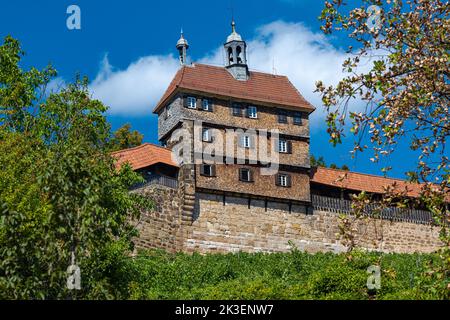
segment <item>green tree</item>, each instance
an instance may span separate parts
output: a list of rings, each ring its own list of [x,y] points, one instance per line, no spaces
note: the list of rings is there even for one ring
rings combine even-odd
[[[129,186],[142,180],[128,165],[117,171],[107,148],[110,127],[104,116],[106,108],[100,101],[90,99],[87,79],[77,79],[59,93],[45,97],[45,87],[55,73],[53,69],[22,71],[19,65],[23,53],[17,40],[7,37],[0,49],[0,168],[0,261],[0,299],[88,298],[111,298],[119,295],[118,288],[113,285],[114,280],[107,273],[99,274],[91,267],[99,264],[98,259],[117,242],[123,243],[124,251],[132,248],[131,237],[136,234],[129,218],[138,215],[141,209],[150,205],[147,200],[129,192]],[[81,291],[70,291],[67,287],[67,268],[73,263],[81,267]],[[14,77],[8,76],[12,72]]]
[[[131,124],[127,123],[114,132],[109,144],[110,151],[116,151],[124,149],[131,148],[141,145],[143,139],[143,135],[136,130],[131,131]]]
[[[328,86],[320,81],[316,85],[328,114],[327,118],[328,132],[334,146],[343,140],[346,124],[350,122],[352,133],[358,137],[353,153],[365,151],[370,147],[361,142],[366,134],[372,143],[373,161],[377,162],[383,157],[387,157],[396,151],[398,142],[402,140],[409,143],[410,148],[418,153],[417,168],[408,174],[411,181],[423,183],[421,201],[433,214],[441,229],[441,236],[444,246],[442,251],[443,263],[442,269],[433,273],[442,280],[441,292],[450,297],[450,233],[448,227],[450,212],[445,202],[450,192],[450,162],[446,145],[450,136],[450,114],[449,110],[450,92],[449,72],[450,68],[450,25],[449,21],[450,9],[448,1],[434,0],[388,0],[362,0],[357,7],[349,8],[343,0],[326,1],[321,17],[325,34],[336,32],[344,33],[351,38],[351,44],[348,48],[349,58],[342,63],[346,76],[335,86]],[[380,207],[391,205],[391,200],[402,198],[409,201],[402,192],[388,192],[380,203]],[[349,111],[349,104],[355,97],[365,102],[364,112]],[[370,66],[369,70],[363,71],[361,65]],[[385,173],[391,168],[384,168]],[[366,201],[363,196],[360,201]]]
[[[326,163],[323,157],[324,156],[319,156],[321,157],[317,158],[313,155],[311,155],[310,158],[310,163],[311,167],[327,167]]]

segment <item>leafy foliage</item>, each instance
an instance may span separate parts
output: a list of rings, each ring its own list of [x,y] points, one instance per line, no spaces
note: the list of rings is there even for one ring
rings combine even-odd
[[[124,289],[121,298],[138,299],[224,299],[228,300],[271,299],[442,299],[439,293],[432,290],[432,280],[426,276],[427,265],[432,261],[440,261],[435,255],[382,254],[376,253],[353,252],[351,260],[344,254],[337,255],[330,253],[307,254],[294,249],[291,253],[257,254],[242,253],[223,255],[171,254],[160,251],[142,251],[134,258],[125,256],[121,259],[115,259],[111,266],[105,266],[105,270],[113,270],[115,279],[120,279],[120,287]],[[367,267],[378,264],[381,268],[381,290],[367,290]]]
[[[362,0],[357,7],[348,8],[347,3],[340,0],[327,1],[320,17],[323,23],[322,30],[327,34],[339,32],[348,36],[351,44],[348,48],[349,57],[342,65],[345,76],[336,86],[327,86],[321,80],[316,83],[316,90],[322,94],[322,101],[327,111],[327,125],[332,145],[340,144],[345,135],[345,126],[350,123],[350,132],[357,137],[353,152],[353,156],[370,148],[362,142],[365,136],[369,137],[373,154],[371,161],[375,162],[392,154],[400,141],[404,141],[418,154],[416,170],[406,173],[410,181],[422,183],[422,196],[419,202],[432,212],[441,229],[440,237],[444,244],[442,255],[445,269],[436,270],[436,275],[446,280],[447,293],[450,297],[450,234],[448,226],[450,215],[447,202],[450,197],[450,162],[446,148],[450,135],[450,84],[449,80],[450,60],[449,24],[450,7],[448,1],[436,0],[387,0]],[[392,187],[379,204],[380,208],[390,205],[391,199],[404,199],[405,205],[411,200],[405,197],[406,192]],[[349,110],[349,100],[360,99],[365,105],[364,111],[356,112]],[[385,167],[382,172],[387,172],[393,167]],[[369,65],[369,70],[363,70],[363,65]]]
[[[127,165],[118,172],[107,148],[110,128],[104,117],[105,107],[100,101],[90,99],[87,79],[77,79],[60,92],[46,95],[45,88],[50,79],[55,73],[53,69],[23,71],[18,65],[23,54],[17,41],[7,36],[0,50],[0,175],[0,298],[12,299],[77,298],[92,297],[113,297],[116,293],[106,274],[90,272],[85,277],[82,269],[82,291],[69,291],[67,287],[67,267],[72,264],[83,266],[96,265],[104,252],[120,240],[125,251],[131,249],[131,238],[135,233],[129,219],[139,214],[141,208],[150,206],[148,200],[129,193],[129,187],[142,179]]]
[[[317,158],[313,155],[311,155],[310,158],[310,166],[313,167],[323,167],[327,168],[328,167],[325,161],[323,156],[321,156]],[[349,167],[346,165],[345,164],[340,167],[340,168],[335,164],[330,164],[329,168],[334,169],[340,169],[345,171],[349,171]]]
[[[137,146],[142,145],[143,135],[136,130],[131,131],[131,124],[127,123],[113,133],[113,137],[111,139],[109,143],[109,147],[111,151],[116,151],[124,149],[132,148]]]

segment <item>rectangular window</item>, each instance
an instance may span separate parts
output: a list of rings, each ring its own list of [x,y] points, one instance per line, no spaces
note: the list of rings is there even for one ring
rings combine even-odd
[[[194,97],[187,97],[187,107],[191,109],[196,109],[197,107],[197,99]]]
[[[287,123],[287,115],[285,111],[279,111],[278,116],[278,122],[281,123]]]
[[[235,103],[233,103],[232,108],[233,116],[237,116],[241,117],[242,115],[242,108],[239,104]]]
[[[276,184],[277,186],[286,187],[291,187],[291,176],[288,174],[278,174],[276,178],[277,179]]]
[[[253,147],[252,140],[252,136],[248,135],[241,135],[240,138],[240,146],[243,148],[248,148],[248,149]]]
[[[204,164],[202,165],[201,166],[201,174],[202,176],[213,177],[216,175],[215,171],[215,167],[214,165]]]
[[[211,130],[207,128],[203,128],[202,135],[202,141],[207,142],[212,142],[213,138],[212,140]]]
[[[252,119],[257,119],[258,115],[257,117],[257,107],[253,106],[249,106],[247,109],[247,116]]]
[[[212,111],[212,106],[210,100],[207,99],[203,99],[202,102],[202,109],[205,111]]]
[[[293,121],[294,125],[302,125],[302,116],[300,112],[295,112],[293,116]]]
[[[247,182],[253,182],[252,175],[252,173],[250,169],[243,169],[242,167],[239,171],[239,177],[240,181]]]
[[[278,152],[283,153],[288,153],[288,141],[280,139],[278,142]]]

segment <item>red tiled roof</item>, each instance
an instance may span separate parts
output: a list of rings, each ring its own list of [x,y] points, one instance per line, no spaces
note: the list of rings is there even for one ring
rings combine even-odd
[[[112,156],[117,159],[116,165],[119,169],[123,164],[128,162],[134,170],[141,169],[158,163],[162,163],[174,167],[179,167],[172,158],[172,154],[171,150],[155,145],[149,143],[145,143],[140,146],[133,148],[122,150],[112,153]]]
[[[380,194],[385,193],[385,187],[392,186],[395,182],[395,191],[402,192],[407,190],[407,195],[413,197],[418,197],[421,191],[421,185],[416,183],[411,183],[404,180],[390,178],[360,173],[321,167],[311,169],[311,182],[331,186],[357,191],[363,191]]]
[[[245,81],[236,80],[224,67],[219,67],[201,64],[195,64],[191,66],[183,66],[177,73],[166,91],[154,110],[155,114],[177,90],[182,89],[204,92],[219,96],[230,97],[250,101],[294,107],[306,112],[311,112],[316,109],[307,101],[303,97],[286,76],[282,76],[252,71],[251,70],[249,80]]]

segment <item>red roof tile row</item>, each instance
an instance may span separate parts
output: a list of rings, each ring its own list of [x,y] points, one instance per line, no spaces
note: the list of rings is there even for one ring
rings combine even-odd
[[[406,192],[406,195],[413,197],[418,197],[422,190],[423,185],[416,183],[412,183],[405,180],[384,177],[336,169],[318,167],[316,168],[312,168],[311,173],[311,182],[324,185],[356,191],[365,191],[365,192],[381,194],[385,193],[387,187],[394,187],[394,191],[399,192]]]
[[[123,150],[112,153],[112,156],[117,159],[116,165],[119,169],[124,163],[129,163],[134,170],[138,170],[158,163],[162,163],[170,166],[179,167],[172,158],[172,153],[169,149],[148,143],[145,143],[140,146],[133,148]]]
[[[224,67],[219,67],[201,64],[195,64],[191,66],[183,66],[177,73],[166,91],[154,110],[156,114],[160,109],[174,93],[181,89],[197,91],[225,97],[230,97],[248,101],[293,107],[306,112],[311,112],[316,109],[307,101],[303,97],[286,76],[272,75],[272,74],[250,71],[249,80],[245,81],[236,80]]]

